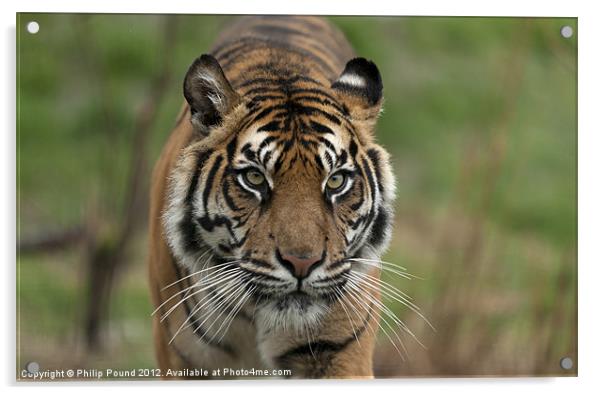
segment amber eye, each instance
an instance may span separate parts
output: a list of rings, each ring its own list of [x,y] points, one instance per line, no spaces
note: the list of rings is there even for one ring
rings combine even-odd
[[[340,173],[336,173],[329,177],[327,181],[326,185],[329,190],[334,191],[335,191],[341,188],[345,183],[346,177],[344,174]]]
[[[265,176],[260,172],[254,169],[251,169],[245,173],[245,178],[248,183],[253,186],[261,186],[265,181]]]

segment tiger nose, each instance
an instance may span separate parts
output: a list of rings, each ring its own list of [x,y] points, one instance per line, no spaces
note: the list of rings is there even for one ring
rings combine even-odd
[[[282,260],[285,267],[296,277],[300,279],[305,278],[310,273],[313,268],[317,267],[322,260],[323,255],[319,255],[310,257],[302,257],[292,254],[285,254],[287,253],[281,255]]]

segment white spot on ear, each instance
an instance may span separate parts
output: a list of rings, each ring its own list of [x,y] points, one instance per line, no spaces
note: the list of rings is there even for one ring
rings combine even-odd
[[[216,109],[221,110],[225,107],[222,96],[221,95],[209,93],[207,96],[211,102],[212,102]]]
[[[366,83],[365,79],[355,74],[343,74],[338,80],[339,83],[352,86],[355,87],[365,87]]]
[[[199,71],[198,73],[197,71],[197,78],[203,81],[204,81],[207,86],[215,87],[219,86],[215,78],[209,73],[203,71]]]
[[[225,111],[225,102],[224,98],[221,93],[220,87],[218,81],[210,74],[200,70],[197,74],[197,78],[208,88],[209,92],[207,95],[207,97],[219,111]]]

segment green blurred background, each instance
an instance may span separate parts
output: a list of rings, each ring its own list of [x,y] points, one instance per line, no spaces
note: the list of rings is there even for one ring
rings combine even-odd
[[[406,322],[426,348],[407,336],[402,338],[410,356],[402,360],[382,336],[376,373],[385,376],[528,375],[575,375],[577,367],[563,372],[558,363],[566,355],[576,361],[577,167],[577,39],[561,37],[560,28],[567,24],[577,31],[577,19],[402,17],[332,17],[332,21],[344,31],[359,55],[374,60],[382,72],[386,102],[378,130],[379,141],[391,152],[398,182],[396,222],[391,248],[383,260],[401,265],[422,279],[387,279],[413,297],[436,329],[434,333],[416,314],[390,301],[388,305]],[[18,107],[18,212],[17,369],[34,360],[44,368],[134,368],[155,367],[146,268],[146,202],[149,173],[182,105],[181,81],[192,59],[209,49],[217,34],[233,17],[209,16],[19,14],[17,19]],[[112,283],[100,295],[92,290],[100,273]],[[31,20],[39,21],[40,31],[33,36],[24,27]],[[92,314],[89,307],[100,301],[108,306]]]

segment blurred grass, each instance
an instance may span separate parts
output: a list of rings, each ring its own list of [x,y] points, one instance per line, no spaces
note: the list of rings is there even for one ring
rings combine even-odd
[[[399,264],[425,280],[390,280],[410,294],[438,330],[434,334],[412,312],[390,303],[428,349],[420,349],[412,339],[406,341],[412,360],[401,363],[397,355],[388,355],[383,368],[384,373],[418,375],[489,374],[568,374],[557,367],[561,356],[576,356],[576,37],[565,39],[558,34],[562,25],[571,25],[577,31],[577,19],[333,17],[360,55],[374,60],[383,74],[386,102],[378,130],[379,141],[391,152],[398,183],[397,215],[393,243],[385,260]],[[91,205],[118,206],[123,199],[136,111],[149,93],[149,80],[161,68],[162,15],[94,15],[20,14],[18,20],[18,182],[20,238],[82,222]],[[49,366],[154,367],[145,266],[145,236],[143,232],[133,249],[131,263],[116,286],[111,313],[108,349],[100,356],[87,356],[80,347],[80,332],[84,269],[80,263],[84,252],[19,255],[20,360],[41,360]],[[151,158],[156,158],[182,102],[180,81],[193,58],[208,50],[218,31],[231,17],[178,15],[173,64],[170,87],[151,134]],[[32,36],[24,30],[28,20],[38,20],[41,32]]]

